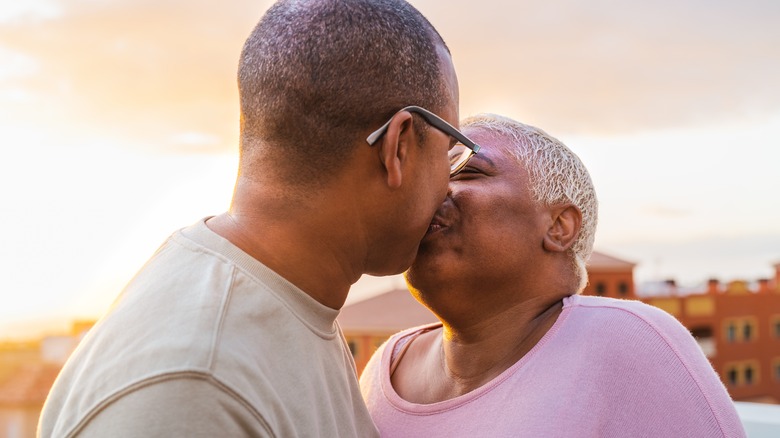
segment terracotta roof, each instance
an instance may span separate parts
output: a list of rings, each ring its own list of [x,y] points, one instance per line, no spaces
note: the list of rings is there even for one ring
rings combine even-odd
[[[393,333],[408,328],[439,321],[427,308],[417,302],[406,289],[395,289],[343,307],[338,318],[339,323],[345,332]]]
[[[636,263],[623,260],[607,255],[603,253],[594,251],[587,263],[587,268],[590,272],[591,269],[596,270],[632,270],[636,264]]]
[[[52,385],[61,369],[61,365],[49,364],[35,364],[33,365],[26,365],[21,367],[4,381],[0,383],[0,405],[10,405],[14,406],[33,405],[42,405],[46,398]]]

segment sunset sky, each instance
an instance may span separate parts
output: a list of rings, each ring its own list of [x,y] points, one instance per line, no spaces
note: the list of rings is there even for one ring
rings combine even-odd
[[[680,284],[694,286],[713,276],[722,280],[767,278],[780,258],[780,4],[775,0],[722,1],[556,0],[507,1],[413,0],[450,46],[460,83],[461,117],[483,112],[497,112],[544,129],[576,151],[591,171],[600,199],[600,220],[595,249],[637,263],[637,282],[675,278]],[[0,206],[0,338],[36,335],[74,317],[94,318],[104,311],[127,282],[170,232],[228,208],[237,159],[238,109],[235,78],[238,55],[245,39],[270,1],[112,0],[26,0],[0,2]],[[360,281],[352,301],[389,283],[403,284],[396,279]]]

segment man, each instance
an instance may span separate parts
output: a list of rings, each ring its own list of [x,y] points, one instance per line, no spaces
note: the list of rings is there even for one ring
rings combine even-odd
[[[48,397],[38,432],[44,436],[313,436],[340,437],[377,435],[358,390],[353,362],[335,319],[350,287],[364,273],[383,275],[402,272],[409,266],[437,208],[444,199],[450,174],[478,148],[449,125],[458,121],[458,87],[449,52],[440,36],[423,16],[403,0],[283,0],[273,4],[250,35],[241,54],[238,76],[241,106],[240,162],[232,205],[227,213],[203,220],[172,235],[125,289],[109,313],[98,323],[67,363]],[[472,147],[454,146],[455,139]]]

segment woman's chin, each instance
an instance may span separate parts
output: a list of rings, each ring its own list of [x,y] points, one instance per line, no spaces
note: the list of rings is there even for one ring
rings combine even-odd
[[[404,275],[406,281],[409,286],[419,289],[427,289],[430,285],[434,285],[443,281],[447,276],[446,266],[436,258],[430,259],[427,257],[418,257]]]

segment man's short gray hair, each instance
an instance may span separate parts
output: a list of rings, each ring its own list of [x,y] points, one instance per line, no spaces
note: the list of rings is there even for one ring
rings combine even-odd
[[[241,160],[243,172],[254,171],[254,163],[274,157],[272,166],[262,171],[272,170],[286,182],[306,186],[324,181],[343,165],[362,135],[378,127],[404,106],[417,105],[436,111],[449,104],[450,98],[442,72],[438,47],[448,50],[440,36],[424,16],[405,0],[279,0],[271,6],[246,41],[240,59],[238,77],[241,112]]]
[[[587,285],[586,263],[592,253],[598,217],[598,202],[593,183],[586,168],[578,156],[561,142],[538,128],[521,123],[506,117],[490,114],[481,114],[461,121],[461,129],[481,129],[509,140],[505,146],[507,151],[527,170],[530,178],[531,192],[536,202],[547,206],[565,203],[572,203],[582,212],[582,226],[579,234],[570,251],[579,283],[578,293]]]

